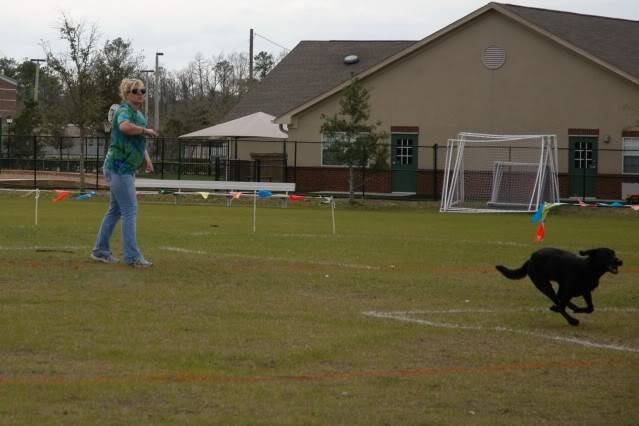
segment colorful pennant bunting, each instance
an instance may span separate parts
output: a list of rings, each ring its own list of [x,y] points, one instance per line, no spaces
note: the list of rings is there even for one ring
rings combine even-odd
[[[562,205],[566,203],[547,203],[542,202],[539,206],[537,210],[531,218],[532,223],[539,224],[536,234],[536,241],[539,242],[543,239],[545,232],[545,226],[544,224],[549,211],[553,208]]]
[[[258,193],[257,194],[258,198],[267,198],[272,196],[272,192],[264,190],[260,190],[256,192]]]
[[[79,201],[88,199],[93,197],[96,196],[96,192],[94,191],[93,191],[86,193],[82,193],[76,196],[75,195],[75,199]]]
[[[585,203],[581,198],[577,198],[577,200],[579,207],[595,207],[594,205]]]
[[[535,212],[531,218],[532,223],[540,223],[543,221],[544,215],[544,207],[545,203],[543,201],[539,206],[536,212]]]
[[[333,202],[333,197],[331,196],[327,197],[322,197],[321,201],[319,202],[322,204],[332,204]]]
[[[70,195],[70,191],[56,190],[54,191],[58,194],[52,201],[52,203],[57,203],[63,200],[68,196]]]
[[[609,207],[616,208],[623,207],[626,205],[623,203],[617,202],[614,202],[610,203],[597,203],[597,206],[604,207]]]
[[[536,233],[536,240],[537,242],[541,242],[544,236],[545,232],[545,226],[543,222],[539,223]]]

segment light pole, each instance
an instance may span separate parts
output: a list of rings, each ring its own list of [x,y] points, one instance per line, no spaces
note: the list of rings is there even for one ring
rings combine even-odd
[[[46,62],[46,59],[35,59],[34,58],[30,59],[31,62],[35,62],[36,66],[35,78],[34,95],[34,102],[37,103],[38,101],[39,81],[39,76],[40,62]]]
[[[249,54],[249,84],[253,84],[253,47],[254,35],[254,31],[251,27],[250,32]]]
[[[144,83],[147,91],[147,93],[149,89],[148,86],[148,80],[147,82],[148,73],[151,73],[155,71],[153,70],[147,69],[145,70],[141,70],[140,72],[144,74]],[[144,101],[145,107],[145,118],[148,122],[149,119],[148,114],[148,96],[146,96]]]
[[[156,52],[155,57],[155,76],[154,99],[154,130],[159,133],[159,105],[160,91],[159,72],[158,60],[159,56],[165,55],[161,52]]]
[[[13,123],[13,119],[11,118],[7,118],[6,120],[7,128],[7,133],[9,146],[8,144],[7,149],[7,158],[10,159],[11,155],[10,149],[11,147],[11,127]]]

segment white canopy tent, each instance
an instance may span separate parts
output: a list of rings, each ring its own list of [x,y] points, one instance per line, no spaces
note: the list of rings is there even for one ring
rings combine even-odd
[[[260,160],[262,165],[259,172],[276,181],[283,178],[282,161],[286,161],[286,144],[288,136],[285,130],[281,130],[279,125],[274,123],[274,116],[261,112],[257,112],[204,129],[179,136],[180,141],[189,148],[191,158],[211,158],[211,144],[215,144],[217,152],[215,155],[219,158],[223,157],[228,161]],[[224,167],[225,180],[229,180],[229,166]],[[236,166],[235,170],[240,170]]]
[[[288,134],[280,129],[278,124],[273,123],[274,116],[262,112],[258,112],[245,116],[194,132],[179,136],[179,138],[224,139],[225,138],[254,139],[259,140],[263,139],[284,140],[288,139]]]

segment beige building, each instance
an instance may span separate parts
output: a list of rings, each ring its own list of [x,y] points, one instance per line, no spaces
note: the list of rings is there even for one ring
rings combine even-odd
[[[348,83],[351,74],[359,78],[370,93],[371,121],[379,121],[390,136],[391,154],[389,171],[368,174],[367,191],[408,192],[436,196],[440,193],[446,141],[462,131],[499,134],[556,134],[558,138],[561,197],[580,195],[617,199],[639,182],[639,22],[494,3],[490,3],[418,42],[301,42],[257,88],[243,99],[231,114],[245,115],[253,108],[276,116],[276,123],[287,124],[289,131],[287,149],[289,166],[295,166],[295,173],[288,174],[302,190],[343,190],[344,168],[326,163],[322,154],[321,115],[338,112],[340,93]]]

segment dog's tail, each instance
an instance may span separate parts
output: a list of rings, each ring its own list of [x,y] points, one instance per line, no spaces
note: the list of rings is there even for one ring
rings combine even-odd
[[[520,279],[524,278],[527,274],[528,270],[528,261],[526,261],[520,268],[513,270],[501,265],[497,265],[496,268],[499,271],[506,277],[510,279]]]

